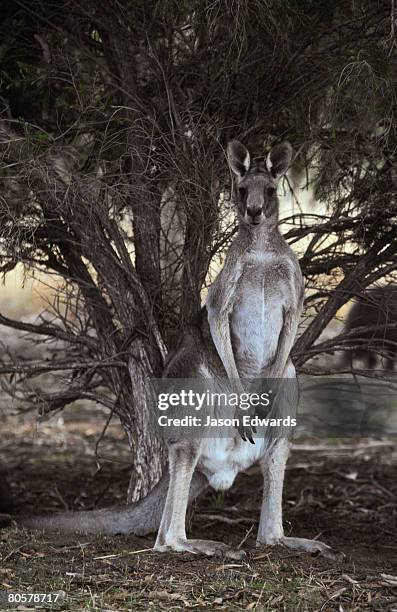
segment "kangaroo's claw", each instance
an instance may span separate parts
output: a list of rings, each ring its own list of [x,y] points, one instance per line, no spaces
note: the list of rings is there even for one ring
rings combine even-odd
[[[255,411],[251,408],[247,411],[243,411],[238,408],[233,416],[238,419],[239,425],[238,423],[237,429],[241,437],[244,441],[248,441],[252,444],[256,444],[255,443],[253,436],[257,431],[255,426],[250,424],[248,425],[244,425],[243,417],[249,417],[251,420],[255,415]]]

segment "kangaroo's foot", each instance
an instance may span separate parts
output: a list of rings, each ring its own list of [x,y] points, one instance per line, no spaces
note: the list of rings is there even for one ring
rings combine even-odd
[[[333,561],[343,561],[345,558],[345,554],[334,549],[328,545],[320,541],[296,537],[288,537],[282,536],[280,543],[289,548],[295,550],[299,550],[320,555]]]
[[[245,556],[245,552],[241,550],[231,548],[230,546],[220,542],[210,540],[190,539],[179,538],[166,544],[156,544],[154,549],[160,552],[169,552],[173,551],[180,552],[187,552],[204,555],[211,557],[223,557],[235,560],[242,560]]]
[[[319,555],[333,561],[343,561],[345,557],[344,553],[338,551],[326,544],[320,541],[307,539],[305,538],[280,536],[280,538],[271,542],[271,544],[278,544],[283,545],[291,549]],[[262,546],[263,544],[257,541],[257,546]]]

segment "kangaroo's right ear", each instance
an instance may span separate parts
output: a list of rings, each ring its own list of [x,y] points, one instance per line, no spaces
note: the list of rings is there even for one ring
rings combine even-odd
[[[227,155],[230,166],[235,175],[236,175],[241,179],[246,173],[249,169],[250,165],[250,156],[249,152],[245,146],[237,140],[233,140],[228,143],[227,150]]]
[[[286,141],[273,147],[270,151],[267,157],[266,161],[266,165],[268,170],[275,180],[278,180],[282,175],[286,173],[291,162],[293,150],[291,144]]]

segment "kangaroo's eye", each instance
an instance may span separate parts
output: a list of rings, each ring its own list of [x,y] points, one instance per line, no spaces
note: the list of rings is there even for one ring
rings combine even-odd
[[[244,200],[246,193],[246,189],[242,187],[240,187],[239,189],[238,187],[238,192],[241,199],[242,200]]]
[[[271,197],[275,194],[276,189],[275,188],[270,186],[270,187],[267,188],[267,194],[270,198]]]

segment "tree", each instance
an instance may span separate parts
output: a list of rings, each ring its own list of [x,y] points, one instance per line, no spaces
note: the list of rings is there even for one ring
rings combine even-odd
[[[2,197],[0,202],[2,269],[4,275],[19,265],[31,274],[41,271],[53,275],[57,293],[52,315],[32,324],[0,317],[1,324],[56,342],[53,360],[27,364],[7,354],[3,358],[4,386],[50,412],[82,397],[100,402],[119,416],[130,443],[134,467],[128,500],[140,498],[158,480],[162,467],[162,447],[149,427],[150,377],[160,376],[168,351],[174,347],[178,335],[200,309],[201,296],[236,229],[230,212],[231,185],[223,151],[230,137],[238,137],[260,155],[274,142],[288,138],[297,153],[287,188],[299,202],[301,185],[311,188],[321,206],[315,214],[300,212],[285,218],[288,240],[297,248],[309,291],[306,302],[308,322],[293,350],[299,371],[320,372],[309,361],[312,355],[349,345],[349,335],[318,343],[320,334],[345,302],[377,280],[392,275],[397,262],[395,180],[396,124],[394,9],[390,2],[369,0],[322,2],[242,0],[227,2],[116,1],[71,0],[67,3],[47,0],[8,2],[2,26],[2,110],[0,128]],[[56,390],[51,392],[25,386],[45,371],[56,375]]]

